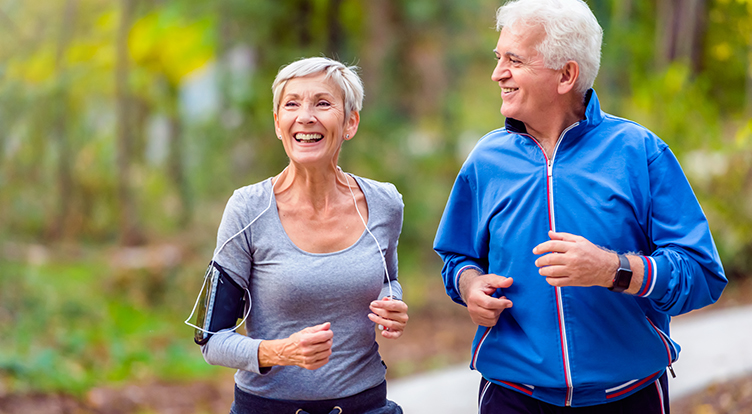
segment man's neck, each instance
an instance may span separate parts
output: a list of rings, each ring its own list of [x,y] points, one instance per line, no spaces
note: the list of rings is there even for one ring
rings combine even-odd
[[[557,108],[539,117],[541,122],[525,123],[528,134],[532,135],[541,145],[549,159],[553,156],[554,149],[563,132],[575,123],[585,119],[585,106],[581,99],[574,105],[566,105],[560,108]]]

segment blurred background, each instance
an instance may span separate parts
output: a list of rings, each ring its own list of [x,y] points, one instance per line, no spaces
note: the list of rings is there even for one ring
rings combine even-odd
[[[177,385],[198,396],[195,384],[217,383],[231,393],[232,371],[206,365],[192,339],[192,329],[183,324],[191,310],[216,240],[216,231],[225,204],[234,189],[277,174],[288,162],[273,129],[271,82],[280,67],[303,56],[328,56],[359,67],[367,92],[358,137],[344,145],[339,165],[355,174],[394,183],[405,198],[405,220],[400,245],[400,277],[412,316],[403,344],[382,346],[392,379],[466,360],[472,327],[468,317],[444,295],[440,275],[441,262],[430,246],[458,167],[482,134],[503,125],[498,86],[492,82],[495,12],[501,0],[148,0],[0,0],[0,399],[6,404],[19,396],[65,396],[65,403],[95,408],[116,400],[125,391],[171,394]],[[706,213],[731,282],[724,296],[743,301],[752,260],[752,0],[589,0],[589,4],[605,30],[602,67],[595,86],[605,111],[643,123],[668,143],[679,158]],[[232,396],[224,396],[219,410],[204,400],[181,412],[227,412]],[[123,404],[104,412],[169,412]]]

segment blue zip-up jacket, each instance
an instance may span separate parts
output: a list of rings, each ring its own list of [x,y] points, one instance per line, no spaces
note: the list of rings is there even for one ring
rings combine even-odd
[[[506,128],[493,131],[482,138],[463,164],[450,195],[433,246],[444,262],[442,273],[447,293],[454,301],[464,305],[458,290],[458,276],[469,267],[493,274],[514,278],[513,286],[499,291],[515,304],[502,312],[494,328],[479,327],[473,342],[470,368],[478,370],[486,379],[558,406],[589,406],[618,400],[639,391],[664,373],[678,357],[680,347],[669,338],[669,318],[716,302],[727,282],[705,216],[674,154],[663,141],[644,127],[602,112],[594,90],[589,91],[585,119],[563,131],[550,160],[533,136],[527,135],[523,123],[507,118]],[[621,253],[641,254],[646,275],[638,295],[616,293],[602,287],[553,287],[538,273],[532,248],[547,240],[549,230],[580,235],[597,245]]]

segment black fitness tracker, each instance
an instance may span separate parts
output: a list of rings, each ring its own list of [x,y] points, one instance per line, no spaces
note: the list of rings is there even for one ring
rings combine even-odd
[[[631,282],[632,276],[632,272],[629,261],[626,256],[622,254],[618,254],[619,262],[619,267],[616,272],[615,276],[613,280],[613,286],[608,289],[615,292],[622,292],[629,288]]]

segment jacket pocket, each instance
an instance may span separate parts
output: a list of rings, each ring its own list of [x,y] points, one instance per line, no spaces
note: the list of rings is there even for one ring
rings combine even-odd
[[[674,378],[675,376],[672,365],[678,358],[679,353],[675,343],[671,339],[667,334],[660,329],[646,316],[646,320],[650,323],[651,326],[659,336],[666,350],[667,366],[671,373]]]

